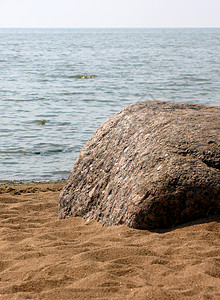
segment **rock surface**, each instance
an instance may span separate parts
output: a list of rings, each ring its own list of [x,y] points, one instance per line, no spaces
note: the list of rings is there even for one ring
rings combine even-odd
[[[90,140],[86,143],[74,165],[67,182],[60,195],[59,206],[59,220],[71,216],[80,216],[86,220],[94,219],[106,226],[125,224],[132,228],[146,229],[167,228],[220,212],[220,107],[157,101],[143,101],[128,106],[105,122],[94,134]]]

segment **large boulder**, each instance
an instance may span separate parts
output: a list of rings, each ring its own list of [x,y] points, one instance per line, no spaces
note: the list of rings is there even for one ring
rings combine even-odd
[[[67,182],[60,195],[59,206],[59,220],[71,216],[79,216],[87,220],[93,219],[101,222],[106,226],[124,224],[134,228],[147,229],[166,228],[207,216],[220,213],[220,107],[157,101],[145,101],[130,105],[106,121],[94,134],[90,140],[86,143],[74,165]]]

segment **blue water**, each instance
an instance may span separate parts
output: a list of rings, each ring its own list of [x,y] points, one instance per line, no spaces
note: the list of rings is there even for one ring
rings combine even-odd
[[[187,102],[214,105],[220,105],[220,29],[0,29],[0,180],[54,180],[67,178],[81,148],[99,126],[113,114],[129,104],[142,100],[161,100]]]

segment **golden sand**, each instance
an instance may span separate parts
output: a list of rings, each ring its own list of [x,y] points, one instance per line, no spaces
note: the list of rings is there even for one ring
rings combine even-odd
[[[66,220],[58,221],[58,199],[63,183],[44,183],[46,184],[0,185],[0,300],[7,299],[156,299],[220,299],[220,217],[215,217],[185,225],[169,231],[154,232],[131,229],[125,226],[111,227],[105,227],[94,221],[86,222],[80,218],[70,218]]]

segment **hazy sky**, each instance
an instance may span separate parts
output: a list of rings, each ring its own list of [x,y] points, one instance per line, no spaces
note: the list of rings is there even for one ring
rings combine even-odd
[[[220,27],[220,0],[0,0],[0,27]]]

